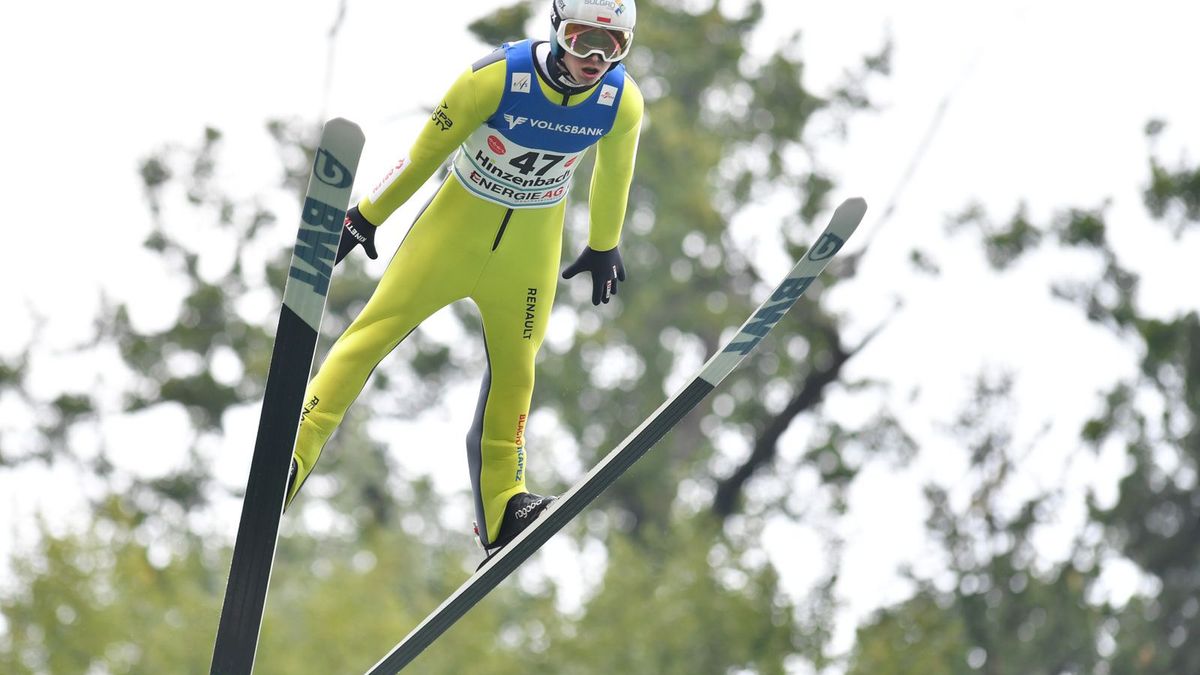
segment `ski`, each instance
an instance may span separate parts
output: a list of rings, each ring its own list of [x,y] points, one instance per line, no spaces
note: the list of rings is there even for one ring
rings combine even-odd
[[[249,675],[253,667],[285,495],[288,472],[330,282],[354,178],[365,141],[359,126],[339,117],[325,123],[303,201],[301,220],[284,293],[232,561],[213,651],[211,675]]]
[[[533,524],[479,568],[476,573],[430,614],[369,671],[367,675],[393,675],[419,655],[422,651],[588,505],[706,397],[758,344],[809,287],[856,229],[866,211],[866,203],[861,197],[845,200],[835,211],[828,226],[787,276],[720,351],[711,357],[690,383],[664,403],[571,489],[552,503]]]

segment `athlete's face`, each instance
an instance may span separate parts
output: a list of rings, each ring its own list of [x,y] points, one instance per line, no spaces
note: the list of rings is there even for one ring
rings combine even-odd
[[[567,52],[563,54],[564,60],[567,70],[574,80],[582,85],[592,85],[601,79],[607,71],[607,65],[598,54],[593,54],[587,58],[581,58]]]

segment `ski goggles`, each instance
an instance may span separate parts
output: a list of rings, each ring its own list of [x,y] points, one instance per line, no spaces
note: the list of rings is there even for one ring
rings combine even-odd
[[[606,27],[575,21],[565,20],[560,23],[557,33],[558,43],[569,53],[580,58],[586,58],[598,53],[605,62],[619,61],[626,56],[630,48],[633,36],[632,31]]]

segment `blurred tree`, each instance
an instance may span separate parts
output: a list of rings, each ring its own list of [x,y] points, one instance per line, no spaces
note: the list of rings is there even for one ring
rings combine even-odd
[[[853,675],[914,673],[945,674],[972,672],[996,675],[1093,673],[1097,662],[1096,635],[1105,610],[1090,603],[1086,595],[1100,571],[1081,553],[1065,563],[1047,564],[1035,543],[1064,496],[1051,491],[1015,500],[1013,481],[1035,447],[1020,449],[1012,446],[1012,375],[981,375],[972,398],[948,432],[953,442],[964,444],[971,468],[954,486],[928,485],[925,492],[930,506],[929,529],[944,556],[945,572],[935,579],[911,578],[918,591],[912,599],[882,610],[859,630],[848,673]]]
[[[1046,561],[1031,544],[1031,537],[1063,495],[1043,494],[1021,501],[1014,512],[1011,499],[997,502],[997,495],[1011,489],[1019,457],[1009,457],[1005,440],[1007,386],[980,388],[974,410],[955,431],[954,438],[992,440],[969,444],[973,473],[981,477],[964,507],[953,508],[946,489],[930,487],[931,531],[943,547],[951,584],[921,578],[914,598],[881,611],[859,631],[850,673],[957,673],[965,670],[990,674],[1029,673],[1109,673],[1157,675],[1200,672],[1200,483],[1200,436],[1196,416],[1200,406],[1200,320],[1194,310],[1159,317],[1144,308],[1139,274],[1126,267],[1109,237],[1108,208],[1066,208],[1044,227],[1032,222],[1023,207],[1006,223],[993,224],[979,208],[970,209],[957,225],[979,232],[987,259],[998,272],[1007,272],[1026,256],[1053,247],[1061,260],[1072,252],[1094,258],[1094,278],[1056,280],[1051,293],[1081,310],[1099,329],[1113,333],[1138,355],[1140,368],[1134,377],[1118,382],[1103,396],[1097,414],[1080,429],[1083,451],[1118,449],[1127,460],[1127,473],[1118,481],[1115,501],[1108,505],[1092,493],[1088,498],[1088,525],[1079,533],[1066,562]],[[1150,219],[1180,239],[1199,223],[1200,168],[1183,163],[1171,169],[1152,151],[1144,200]],[[1129,561],[1148,579],[1121,606],[1102,599],[1112,594],[1103,577],[1107,564]],[[1153,146],[1166,124],[1154,121],[1146,129]]]
[[[550,625],[552,648],[532,659],[532,669],[567,674],[654,672],[666,675],[719,674],[733,672],[784,673],[788,655],[805,650],[794,605],[779,597],[778,572],[769,565],[754,565],[738,559],[742,546],[726,537],[706,517],[679,521],[672,530],[650,543],[621,534],[609,538],[606,570],[598,591],[578,620]]]
[[[1092,500],[1092,516],[1104,529],[1106,541],[1116,553],[1133,562],[1155,581],[1156,593],[1134,599],[1116,618],[1114,672],[1165,673],[1200,672],[1200,539],[1200,425],[1200,318],[1195,311],[1160,318],[1141,308],[1137,273],[1120,267],[1115,251],[1105,238],[1104,224],[1071,218],[1059,236],[1066,244],[1093,248],[1106,260],[1106,274],[1091,285],[1067,296],[1086,308],[1089,318],[1137,345],[1141,368],[1136,378],[1116,385],[1107,395],[1100,413],[1084,427],[1084,439],[1098,451],[1112,444],[1125,449],[1131,469],[1120,481],[1117,501],[1107,508]],[[1151,156],[1151,181],[1144,194],[1149,213],[1171,228],[1177,238],[1200,223],[1200,165],[1167,169],[1156,156]],[[1150,123],[1147,134],[1153,141],[1163,125]]]

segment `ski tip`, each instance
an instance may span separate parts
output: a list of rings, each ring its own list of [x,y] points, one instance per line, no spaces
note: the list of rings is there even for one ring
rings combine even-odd
[[[837,207],[835,213],[840,213],[848,216],[857,214],[857,218],[861,218],[865,213],[867,209],[867,204],[864,198],[858,197],[853,197],[845,200]]]
[[[359,128],[359,125],[352,121],[340,116],[331,118],[326,121],[325,126],[343,126],[349,128]]]
[[[829,222],[828,231],[840,238],[843,242],[850,237],[860,224],[867,209],[866,201],[860,197],[854,197],[845,200],[836,208]]]
[[[339,117],[335,117],[326,121],[323,132],[325,134],[336,133],[344,137],[355,139],[360,145],[365,142],[365,135],[359,125],[345,118]]]

